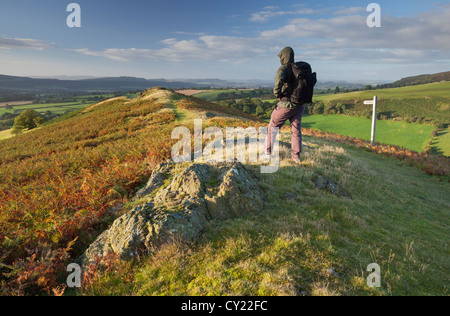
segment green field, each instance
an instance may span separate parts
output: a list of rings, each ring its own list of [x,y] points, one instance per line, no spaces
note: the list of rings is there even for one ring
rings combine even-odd
[[[423,152],[425,147],[431,138],[431,134],[435,128],[433,126],[421,124],[413,124],[404,122],[386,121],[377,120],[377,124],[375,141],[380,143],[396,145],[420,152]],[[342,135],[349,136],[366,140],[370,140],[371,134],[371,120],[357,117],[341,115],[305,115],[303,119],[303,127]]]
[[[14,105],[12,110],[9,110],[4,107],[0,107],[0,116],[6,113],[19,114],[24,111],[28,109],[33,109],[42,114],[46,112],[46,111],[50,111],[55,114],[63,114],[83,108],[92,104],[97,103],[105,99],[111,98],[115,95],[111,94],[103,94],[101,95],[91,95],[79,96],[73,97],[71,101],[63,102],[47,103],[43,103],[20,105]],[[125,94],[123,95],[129,98],[134,98],[140,93],[135,93],[133,94]],[[94,97],[100,97],[100,100],[89,100]]]
[[[30,104],[26,105],[14,106],[14,110],[8,110],[4,108],[0,108],[0,116],[6,113],[13,113],[17,114],[22,112],[28,109],[33,109],[40,113],[45,113],[46,111],[50,111],[56,114],[63,114],[68,111],[76,110],[86,106],[91,103],[73,102],[68,102],[66,103],[59,103],[37,104]]]
[[[7,139],[11,137],[12,137],[11,131],[13,130],[11,129],[8,130],[0,131],[0,140]]]
[[[199,98],[208,101],[215,101],[220,93],[231,93],[233,92],[237,94],[240,98],[245,98],[249,96],[247,95],[251,93],[255,90],[251,89],[249,90],[235,89],[228,89],[224,90],[213,90],[200,93],[195,95],[196,98]]]
[[[340,108],[345,107],[340,113],[345,114],[367,117],[368,112],[371,111],[371,106],[362,104],[364,100],[372,100],[375,95],[378,97],[378,113],[385,119],[391,119],[402,120],[412,122],[426,122],[432,124],[446,124],[450,123],[450,81],[397,88],[361,91],[342,94],[322,95],[317,95],[314,99],[315,103],[322,102],[327,107],[339,105]]]
[[[0,130],[7,130],[12,128],[14,123],[14,117],[20,115],[23,111],[31,109],[36,111],[46,118],[46,120],[51,120],[58,116],[78,110],[95,103],[97,103],[106,99],[115,96],[112,94],[92,94],[88,95],[37,95],[36,98],[35,103],[19,105],[21,102],[26,103],[30,101],[21,101],[10,103],[11,108],[7,108],[8,102],[3,102],[0,107]],[[8,134],[0,135],[0,139],[8,138]],[[138,94],[127,94],[127,96],[135,97]],[[5,116],[4,114],[9,114]]]
[[[425,99],[435,97],[440,97],[450,101],[450,81],[446,81],[444,82],[434,83],[415,86],[410,86],[398,88],[359,91],[342,94],[322,95],[317,95],[315,98],[316,101],[322,101],[327,102],[335,100],[350,100],[361,99],[368,100],[372,99],[375,94],[381,99],[394,99],[417,98],[423,98]],[[446,108],[450,110],[450,107]]]
[[[450,157],[450,128],[446,128],[448,129],[442,129],[437,132],[436,136],[433,140],[431,144],[431,152],[434,154],[444,155],[448,157]]]

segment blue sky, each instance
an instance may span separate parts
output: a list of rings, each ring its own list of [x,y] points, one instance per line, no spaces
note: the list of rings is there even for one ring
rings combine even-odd
[[[373,1],[328,1],[324,0],[304,1],[228,0],[224,1],[184,0],[145,1],[141,0],[116,1],[94,0],[2,0],[0,4],[0,74],[27,76],[128,76],[175,79],[190,78],[247,79],[272,80],[279,65],[277,54],[284,46],[292,46],[296,52],[296,59],[310,62],[321,80],[374,81],[393,81],[406,76],[450,70],[450,1],[376,1],[381,7],[381,28],[368,28],[366,21],[369,14],[365,8]],[[69,28],[66,24],[67,15],[66,8],[73,1],[81,6],[81,28]]]

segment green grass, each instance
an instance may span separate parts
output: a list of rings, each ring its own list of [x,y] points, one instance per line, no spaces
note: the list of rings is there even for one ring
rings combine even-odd
[[[68,102],[66,103],[60,103],[38,104],[31,104],[18,106],[14,106],[14,110],[7,110],[4,108],[0,108],[0,116],[5,113],[20,113],[28,109],[33,109],[40,113],[45,113],[46,111],[50,111],[56,114],[62,114],[68,111],[71,111],[79,109],[89,105],[90,103],[86,103],[84,104],[80,102]]]
[[[378,113],[389,118],[398,117],[404,120],[411,120],[414,122],[419,119],[431,123],[450,123],[450,81],[398,88],[352,92],[343,94],[323,95],[317,95],[314,99],[315,102],[322,102],[326,105],[336,105],[340,103],[344,104],[347,108],[344,113],[359,116],[365,116],[367,111],[371,111],[371,106],[362,104],[364,100],[372,100],[376,94],[378,97]]]
[[[55,103],[45,103],[33,104],[21,105],[13,106],[13,110],[8,110],[3,107],[0,108],[0,116],[6,113],[20,113],[28,109],[33,109],[41,113],[48,111],[50,111],[56,114],[63,114],[69,111],[77,110],[86,106],[100,102],[98,101],[92,101],[88,99],[96,97],[97,98],[101,97],[103,99],[112,98],[114,94],[104,94],[100,95],[87,95],[77,96],[71,97],[72,101],[63,102]],[[138,93],[134,94],[126,94],[127,98],[132,98],[137,97]],[[67,100],[69,97],[66,97]]]
[[[423,152],[425,147],[430,140],[432,131],[435,129],[433,126],[421,124],[413,124],[404,122],[388,121],[383,121],[377,120],[376,133],[375,141],[380,143],[396,145],[419,152]],[[363,118],[341,115],[304,115],[302,125],[304,128],[315,129],[325,132],[329,132],[346,136],[349,136],[366,140],[370,140],[371,136],[371,130],[372,120]]]
[[[195,97],[200,98],[206,100],[208,100],[215,99],[219,93],[226,92],[233,92],[236,90],[210,90],[212,91],[208,91],[200,93],[195,95]]]
[[[43,114],[47,111],[51,111],[54,114],[62,115],[65,117],[69,113],[73,113],[84,108],[95,102],[84,103],[78,102],[68,102],[66,103],[61,103],[39,104],[31,104],[18,106],[14,106],[14,110],[7,110],[4,108],[0,108],[0,116],[6,113],[13,113],[18,114],[28,109],[35,109],[38,113]],[[12,130],[8,130],[0,132],[0,140],[7,139],[15,136],[9,132]],[[48,124],[55,121],[51,120]]]
[[[450,128],[446,128],[448,129],[442,129],[438,131],[436,136],[433,140],[431,144],[431,151],[433,154],[437,154],[444,155],[448,157],[450,157]]]
[[[375,94],[380,98],[392,99],[421,98],[442,97],[449,101],[450,101],[450,81],[443,82],[420,85],[396,88],[361,91],[342,94],[322,95],[315,96],[314,100],[327,102],[335,100],[351,100],[358,99],[371,100]]]
[[[400,161],[343,145],[339,145],[311,137],[305,137],[307,148],[301,166],[293,165],[286,159],[290,151],[284,147],[281,152],[283,158],[279,172],[262,176],[256,166],[254,172],[267,196],[267,204],[260,212],[240,218],[211,222],[200,240],[190,245],[172,243],[138,262],[117,264],[111,272],[99,278],[93,286],[73,294],[80,295],[448,295],[450,261],[448,261],[450,192],[448,184],[426,175],[418,169],[407,167]],[[338,197],[314,187],[311,179],[316,175],[325,176],[345,188],[353,199]],[[381,268],[381,288],[375,289],[367,287],[367,265],[377,262]],[[284,199],[285,192],[295,193],[296,199]]]
[[[34,104],[18,105],[14,105],[12,110],[8,110],[4,107],[0,107],[0,116],[6,113],[15,114],[17,115],[26,110],[31,109],[35,110],[39,113],[44,115],[48,110],[54,114],[58,115],[62,115],[76,111],[98,102],[102,99],[111,98],[115,95],[111,94],[102,94],[100,95],[86,95],[69,97],[69,96],[62,97],[59,99],[54,100],[54,102],[61,101],[57,103],[44,103]],[[11,120],[9,120],[7,124],[0,124],[0,126],[4,125],[3,128],[12,128]],[[133,94],[126,94],[125,96],[129,98],[134,98],[140,93],[135,93]],[[58,98],[57,96],[53,96],[49,98]]]
[[[208,101],[212,101],[216,99],[219,94],[223,93],[227,93],[234,92],[239,96],[243,98],[247,97],[246,95],[254,91],[250,90],[243,90],[233,89],[229,89],[227,90],[213,90],[200,93],[195,95],[196,98],[199,98]]]
[[[8,130],[0,131],[0,140],[11,138],[13,135],[11,133],[12,129],[10,129]]]

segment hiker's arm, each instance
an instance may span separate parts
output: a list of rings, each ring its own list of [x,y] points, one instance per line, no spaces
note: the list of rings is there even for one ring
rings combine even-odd
[[[277,99],[279,99],[283,96],[282,93],[282,89],[285,83],[287,82],[286,77],[286,67],[283,67],[283,66],[278,69],[277,74],[275,80],[274,94]]]

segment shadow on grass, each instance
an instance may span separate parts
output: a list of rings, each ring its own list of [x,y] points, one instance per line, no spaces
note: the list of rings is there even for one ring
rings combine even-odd
[[[441,138],[445,136],[449,133],[449,129],[443,129],[439,131],[438,131],[432,141],[431,144],[430,149],[431,147],[430,153],[433,155],[444,155],[444,152],[440,146],[438,139]]]

